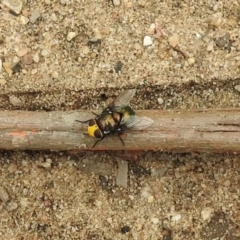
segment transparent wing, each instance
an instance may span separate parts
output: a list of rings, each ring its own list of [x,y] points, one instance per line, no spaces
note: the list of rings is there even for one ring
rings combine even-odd
[[[140,117],[133,115],[135,116],[133,116],[129,119],[128,120],[125,124],[126,124],[127,128],[131,128],[133,130],[143,130],[151,126],[154,122],[151,118],[145,117]]]
[[[125,107],[125,106],[129,105],[129,103],[135,94],[136,93],[136,89],[128,89],[130,90],[126,90],[121,93],[120,94],[109,106],[121,107]]]

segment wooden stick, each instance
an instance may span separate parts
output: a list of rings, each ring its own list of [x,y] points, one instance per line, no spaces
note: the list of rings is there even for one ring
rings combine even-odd
[[[240,152],[240,108],[233,108],[229,109],[184,110],[177,110],[171,111],[163,110],[135,111],[138,116],[146,116],[154,119],[154,125],[143,131],[127,131],[121,136],[125,143],[124,147],[116,136],[108,136],[93,149],[92,146],[96,139],[85,134],[87,130],[87,124],[82,124],[74,120],[86,120],[96,117],[89,111],[55,112],[38,112],[16,111],[0,111],[0,149],[15,150],[33,150],[37,149],[42,150],[131,150],[154,150],[181,152]]]

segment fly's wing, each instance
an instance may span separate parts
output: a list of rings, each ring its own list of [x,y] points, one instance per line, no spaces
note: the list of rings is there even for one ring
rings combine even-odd
[[[128,90],[123,91],[125,92],[120,93],[120,95],[108,106],[111,107],[121,107],[121,108],[126,106],[130,104],[129,103],[135,94],[136,93],[136,89],[130,89]]]
[[[131,117],[134,119],[129,119],[129,123],[125,124],[127,125],[127,128],[131,128],[133,130],[143,130],[151,126],[154,122],[151,118],[145,117],[139,117],[134,115],[134,116]]]

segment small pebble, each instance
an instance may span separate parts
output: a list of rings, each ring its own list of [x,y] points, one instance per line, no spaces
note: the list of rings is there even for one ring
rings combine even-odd
[[[151,196],[149,192],[144,190],[143,192],[142,190],[141,196],[144,198],[149,198],[147,197]]]
[[[14,56],[12,60],[13,64],[19,63],[20,62],[20,58],[18,56]]]
[[[148,199],[148,203],[151,203],[155,201],[153,200],[155,200],[153,196],[149,196]]]
[[[130,231],[132,229],[128,226],[125,226],[121,228],[121,233],[124,234]]]
[[[67,36],[67,41],[70,41],[77,36],[77,33],[75,32],[69,32]]]
[[[223,185],[227,187],[229,187],[231,184],[230,180],[227,180],[223,182]]]
[[[22,101],[20,99],[13,95],[10,95],[9,97],[9,101],[12,105],[16,107],[16,106],[20,106],[22,103]]]
[[[240,92],[240,85],[236,85],[235,87],[235,91],[236,90]]]
[[[110,224],[112,224],[113,221],[111,217],[109,217],[105,220]]]
[[[101,43],[101,39],[99,39],[94,37],[90,39],[89,38],[88,45],[90,46],[94,44],[96,44],[96,45]]]
[[[25,54],[27,55],[23,56],[22,61],[24,64],[29,65],[33,63],[33,56],[30,54]]]
[[[9,62],[3,62],[3,67],[6,72],[10,75],[13,73],[12,68],[12,64]]]
[[[20,72],[20,71],[22,68],[19,62],[18,62],[12,66],[12,71],[14,74],[18,72]]]
[[[207,207],[205,207],[201,212],[201,216],[204,221],[208,220],[210,218],[213,211],[213,208]]]
[[[16,209],[17,209],[18,205],[16,202],[10,202],[6,207],[7,211],[12,211]]]
[[[29,10],[25,9],[23,9],[21,13],[20,19],[21,17],[22,16],[27,17],[28,19],[29,15]]]
[[[149,32],[148,30],[149,34],[153,35],[155,32],[156,27],[155,23],[153,23],[150,25]]]
[[[5,203],[6,202],[9,200],[9,196],[5,188],[4,187],[0,187],[0,200]]]
[[[152,218],[151,219],[152,223],[157,224],[159,223],[159,219],[154,217]]]
[[[42,167],[48,170],[51,169],[52,165],[51,162],[47,161],[43,162],[38,162],[37,164]]]
[[[29,21],[30,20],[26,17],[21,15],[20,18],[20,22],[24,25],[26,25]]]
[[[209,25],[215,27],[219,28],[222,22],[222,18],[220,16],[216,15],[212,17],[209,19]]]
[[[28,189],[26,188],[24,188],[22,193],[25,197],[28,193]]]
[[[2,3],[3,4],[5,5],[11,10],[15,13],[18,14],[20,14],[23,6],[23,1],[21,0],[3,0]]]
[[[153,41],[151,37],[149,36],[145,36],[143,40],[143,46],[151,46],[153,43]]]
[[[193,58],[188,58],[188,61],[189,65],[193,65],[195,62],[195,58],[191,57]]]
[[[222,37],[218,38],[215,42],[218,47],[222,48],[229,43],[230,35],[231,34],[227,33]]]
[[[82,51],[83,54],[86,55],[88,54],[90,50],[88,46],[83,46]]]
[[[43,49],[41,52],[41,55],[45,57],[47,57],[50,53],[47,49]]]
[[[36,63],[38,63],[40,59],[39,56],[38,52],[37,54],[36,52],[33,57],[33,61]]]
[[[32,69],[31,74],[34,75],[39,71],[36,69]]]
[[[123,64],[121,61],[117,61],[114,66],[114,69],[116,73],[119,73],[121,71]]]
[[[28,205],[29,203],[27,199],[28,198],[21,198],[20,203],[21,207],[25,209]]]
[[[171,47],[176,47],[179,43],[179,36],[177,34],[173,34],[173,35],[169,37],[168,41]]]
[[[213,51],[214,47],[214,43],[215,42],[211,41],[208,43],[207,50],[209,52]]]
[[[177,221],[181,220],[181,215],[179,214],[174,214],[171,219],[173,222],[177,222]]]
[[[157,100],[160,105],[162,105],[164,102],[165,101],[161,98],[158,98]]]
[[[23,48],[17,51],[17,55],[18,57],[22,57],[28,53],[28,48],[24,47],[26,48]]]
[[[32,13],[29,19],[31,23],[35,23],[38,18],[40,18],[41,14],[40,16],[40,13],[38,9],[35,9]]]
[[[201,34],[200,33],[196,33],[196,36],[199,40],[201,38]]]
[[[94,203],[95,206],[100,207],[102,206],[102,202],[98,200],[97,199]]]
[[[112,0],[114,6],[119,6],[121,4],[120,0]]]

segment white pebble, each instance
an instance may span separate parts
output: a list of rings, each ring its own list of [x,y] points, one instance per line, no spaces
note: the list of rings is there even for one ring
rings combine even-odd
[[[26,25],[29,21],[30,20],[26,17],[22,15],[20,17],[20,22],[24,25]]]
[[[181,220],[181,215],[179,214],[174,214],[171,219],[173,222],[177,222],[177,221]]]
[[[153,22],[150,26],[150,29],[154,29],[155,31],[156,26],[155,22],[154,24]]]
[[[162,98],[158,98],[157,100],[160,105],[164,103],[162,102],[164,102]]]
[[[12,60],[13,64],[19,63],[20,62],[20,58],[18,56],[14,56]]]
[[[35,63],[38,63],[40,59],[39,60],[39,56],[37,52],[35,55],[34,53],[33,59]]]
[[[102,206],[102,202],[98,200],[96,200],[94,204],[96,205],[94,206],[101,207]]]
[[[236,90],[240,92],[240,85],[236,85],[235,87],[235,91]]]
[[[106,219],[109,224],[112,224],[113,221],[111,217],[109,217]]]
[[[209,219],[211,215],[212,211],[213,213],[213,208],[207,207],[205,207],[201,212],[201,216],[204,221]]]
[[[113,5],[115,6],[119,6],[121,4],[120,0],[113,0]]]
[[[67,36],[67,41],[70,41],[77,36],[77,33],[75,32],[69,32]]]
[[[145,36],[143,40],[143,46],[149,46],[153,44],[153,41],[151,37],[149,36]]]
[[[45,57],[49,55],[50,52],[46,49],[44,49],[41,51],[41,55]]]
[[[196,36],[199,40],[201,38],[201,34],[200,33],[196,33]]]
[[[3,0],[2,3],[3,4],[5,5],[10,9],[17,14],[20,14],[22,10],[23,5],[23,1],[21,0]]]
[[[151,203],[155,201],[153,200],[155,200],[153,196],[149,196],[148,199],[148,203]]]
[[[195,58],[191,57],[193,58],[188,58],[188,62],[190,66],[191,65],[195,63]]]
[[[144,198],[149,198],[147,197],[151,196],[149,192],[145,191],[142,191],[141,196]]]
[[[152,223],[157,224],[159,223],[159,219],[154,217],[152,218],[151,219]]]

